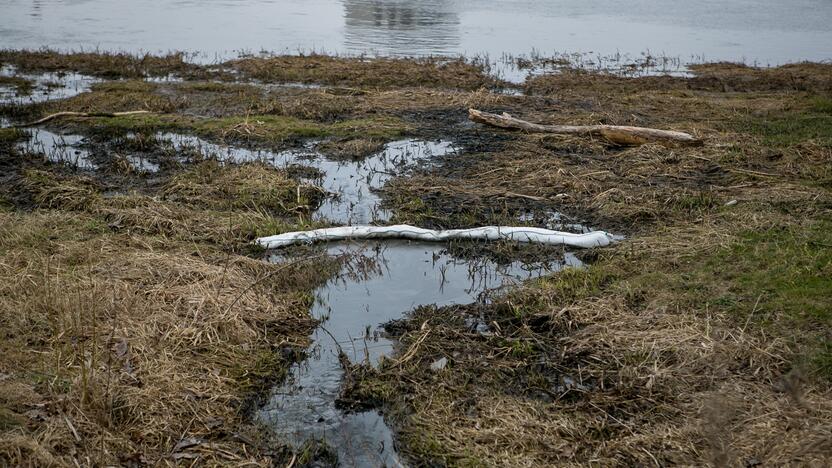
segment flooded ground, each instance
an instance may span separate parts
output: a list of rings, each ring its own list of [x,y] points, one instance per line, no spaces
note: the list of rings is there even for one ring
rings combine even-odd
[[[308,183],[314,183],[326,191],[329,196],[316,211],[314,218],[344,225],[389,221],[391,213],[379,207],[380,199],[376,192],[385,182],[421,161],[453,152],[455,147],[448,141],[431,142],[411,139],[390,142],[380,151],[364,159],[352,161],[333,160],[315,149],[316,142],[309,142],[305,148],[276,152],[261,150],[253,150],[234,146],[211,143],[195,136],[167,133],[159,133],[156,138],[169,144],[177,152],[187,149],[192,149],[205,156],[226,162],[239,164],[254,161],[264,161],[277,167],[286,168],[293,166],[302,166],[314,169],[319,176],[307,178]]]
[[[622,54],[637,58],[644,52],[695,61],[727,60],[772,65],[803,60],[825,60],[830,58],[832,3],[819,0],[776,1],[772,0],[748,0],[737,2],[699,2],[643,0],[625,3],[608,1],[586,3],[576,0],[470,0],[455,2],[432,0],[413,2],[401,0],[312,0],[307,2],[252,0],[230,3],[218,0],[195,2],[176,0],[115,4],[102,0],[71,2],[56,0],[25,1],[9,0],[2,2],[3,19],[0,23],[0,45],[9,48],[93,49],[155,52],[177,50],[199,51],[201,61],[212,61],[246,52],[256,53],[262,50],[283,53],[314,50],[335,53],[364,53],[400,56],[427,55],[487,54],[494,58],[507,54],[578,52],[607,57]]]
[[[308,359],[294,366],[286,383],[275,390],[269,402],[261,411],[261,418],[284,439],[299,447],[308,440],[323,440],[337,451],[341,466],[397,466],[401,464],[394,449],[392,432],[377,411],[343,412],[335,406],[340,393],[343,372],[339,357],[340,351],[353,363],[368,362],[373,364],[393,350],[393,342],[386,338],[380,325],[400,317],[417,306],[434,304],[440,306],[471,303],[479,299],[482,293],[558,270],[565,265],[581,265],[571,253],[559,259],[545,260],[529,264],[518,262],[502,265],[484,259],[466,260],[455,258],[446,252],[446,246],[395,241],[383,242],[334,244],[327,247],[329,255],[349,256],[338,276],[316,291],[317,299],[312,314],[323,323],[314,336],[314,343],[307,351]],[[471,316],[471,327],[483,333],[489,333],[487,326]]]
[[[795,460],[827,467],[832,454],[823,451],[830,415],[828,349],[829,232],[832,64],[808,63],[765,69],[718,63],[690,67],[695,76],[634,78],[579,72],[534,76],[519,93],[507,93],[483,70],[463,61],[312,57],[253,58],[206,68],[171,57],[4,52],[4,61],[27,73],[78,71],[107,80],[76,96],[0,106],[0,127],[0,144],[0,370],[0,466],[193,464],[249,466],[331,466],[334,458],[310,438],[326,441],[344,465],[482,466],[794,464]],[[587,267],[563,250],[496,243],[357,242],[294,247],[275,253],[252,248],[252,239],[335,224],[404,223],[435,229],[515,224],[584,232],[592,225],[628,235],[624,243],[574,253]],[[604,123],[686,131],[702,139],[702,146],[617,146],[601,139],[510,132],[469,122],[468,107],[507,113],[531,122],[575,124]],[[2,80],[23,97],[30,79]],[[35,127],[25,125],[56,112],[84,113],[57,117]],[[586,58],[535,56],[542,65]],[[147,114],[114,115],[142,108]]]
[[[54,133],[48,130],[38,128],[30,131],[30,138],[18,144],[18,148],[23,151],[35,154],[42,154],[48,161],[65,164],[75,169],[95,169],[96,165],[91,161],[89,152],[81,146],[86,139],[81,135]]]
[[[0,84],[0,105],[12,104],[21,105],[36,103],[51,100],[68,98],[89,90],[92,84],[101,80],[73,72],[28,74],[21,72],[10,66],[2,66],[0,70],[0,78],[6,77],[27,81],[27,89],[23,92],[19,89],[15,89],[11,86]]]

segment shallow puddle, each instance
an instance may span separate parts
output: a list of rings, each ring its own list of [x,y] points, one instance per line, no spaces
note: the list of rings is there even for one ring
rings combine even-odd
[[[101,81],[96,78],[72,72],[28,74],[18,72],[13,66],[1,66],[0,71],[0,76],[21,78],[31,81],[32,90],[28,93],[21,93],[13,87],[0,85],[0,104],[16,104],[23,105],[42,102],[50,100],[63,99],[71,97],[90,90],[92,84]]]
[[[193,149],[208,157],[216,158],[221,161],[239,163],[254,161],[264,161],[278,167],[301,165],[317,169],[323,176],[319,179],[308,180],[334,195],[325,200],[315,213],[315,219],[324,219],[336,224],[365,224],[390,220],[391,212],[377,208],[380,200],[375,190],[381,188],[387,181],[419,162],[454,152],[456,148],[448,141],[401,140],[386,144],[383,150],[360,160],[343,161],[330,159],[313,149],[314,142],[308,148],[277,152],[249,149],[233,146],[210,143],[194,136],[174,134],[158,134],[157,138],[170,142],[179,151]]]
[[[26,141],[18,144],[19,150],[29,153],[45,155],[46,159],[52,162],[65,164],[71,167],[79,169],[95,169],[96,165],[90,160],[90,153],[80,146],[86,141],[83,136],[71,134],[60,134],[39,128],[31,129],[30,138]]]
[[[396,454],[390,429],[377,411],[346,413],[336,407],[343,371],[339,362],[339,349],[353,362],[368,361],[373,364],[393,350],[393,343],[384,337],[379,325],[401,317],[416,306],[432,304],[439,306],[470,303],[488,298],[483,293],[570,266],[580,266],[579,260],[569,253],[558,259],[527,264],[516,262],[501,266],[487,259],[464,260],[449,255],[441,245],[390,241],[361,243],[340,243],[327,246],[327,253],[336,256],[349,255],[340,274],[316,291],[317,300],[311,313],[323,323],[315,333],[313,345],[307,350],[308,359],[293,366],[285,384],[275,389],[269,403],[262,408],[259,416],[284,439],[298,447],[311,438],[324,440],[338,452],[340,464],[344,466],[396,466],[401,463]],[[483,333],[488,329],[472,317],[472,327]],[[273,261],[284,261],[285,257],[275,256]]]

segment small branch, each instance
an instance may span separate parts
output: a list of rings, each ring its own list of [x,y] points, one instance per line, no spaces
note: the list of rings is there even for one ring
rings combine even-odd
[[[21,128],[39,125],[52,120],[63,117],[112,117],[132,115],[147,114],[153,113],[155,112],[144,110],[135,110],[137,111],[114,112],[79,112],[67,111],[51,114],[38,120],[32,122],[16,125],[12,127]]]
[[[567,125],[542,125],[515,118],[505,112],[501,115],[481,111],[474,109],[469,109],[469,119],[476,122],[501,128],[520,130],[531,133],[544,133],[577,135],[602,137],[615,144],[622,145],[639,145],[651,142],[668,143],[674,143],[686,145],[695,145],[702,144],[700,140],[689,134],[682,132],[655,129],[642,127],[604,125],[575,126]]]

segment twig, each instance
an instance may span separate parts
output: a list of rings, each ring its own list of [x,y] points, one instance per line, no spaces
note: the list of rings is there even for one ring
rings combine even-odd
[[[296,461],[297,455],[293,453],[292,458],[288,464],[287,464],[286,468],[292,468],[294,465]]]
[[[64,416],[64,419],[68,427],[71,431],[73,435],[77,442],[81,443],[81,439],[78,433],[73,425],[70,421],[67,416]]]
[[[419,338],[414,343],[402,357],[402,358],[393,363],[393,367],[397,367],[409,360],[414,356],[419,347],[425,340],[431,332],[431,328],[427,328],[422,336]],[[423,323],[421,328],[425,329],[427,325],[427,321]]]
[[[745,174],[760,176],[767,177],[778,177],[778,175],[764,172],[750,170],[737,168],[727,168],[725,169],[731,172],[737,172]]]
[[[35,121],[27,123],[15,125],[12,127],[19,128],[28,127],[38,125],[57,118],[70,116],[79,117],[112,117],[144,114],[155,113],[147,110],[135,110],[137,111],[113,112],[81,112],[65,111],[52,114]]]
[[[320,325],[319,323],[318,328],[322,329],[333,341],[335,345],[338,350],[339,356],[343,355],[345,354],[342,349],[336,337],[325,327],[321,324]]]

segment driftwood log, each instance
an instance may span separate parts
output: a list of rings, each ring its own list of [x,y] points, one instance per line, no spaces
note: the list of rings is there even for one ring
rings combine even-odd
[[[689,134],[682,132],[656,129],[641,127],[604,125],[573,126],[569,125],[547,125],[537,124],[515,118],[505,112],[501,115],[485,112],[475,109],[469,109],[469,117],[471,121],[502,128],[519,130],[534,133],[542,133],[565,134],[602,137],[614,144],[623,145],[639,145],[652,142],[691,145],[701,144],[701,141]]]
[[[54,113],[32,122],[17,125],[13,126],[19,128],[34,126],[62,117],[110,117],[134,115],[154,113],[146,110],[135,110],[137,111],[113,112],[79,112],[67,111]]]

